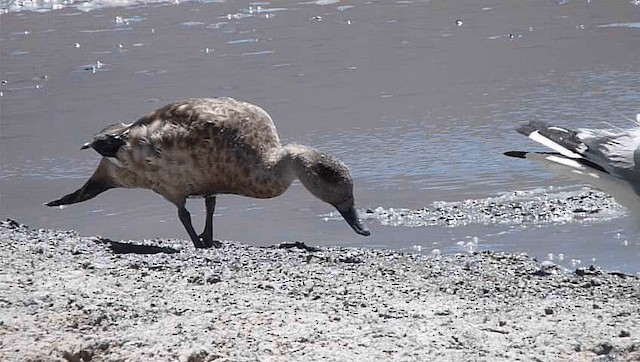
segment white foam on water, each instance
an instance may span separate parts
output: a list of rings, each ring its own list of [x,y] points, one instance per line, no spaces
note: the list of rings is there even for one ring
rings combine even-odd
[[[83,11],[90,11],[100,9],[116,7],[126,7],[151,5],[168,3],[173,4],[179,3],[179,1],[173,0],[91,0],[87,1],[83,0],[0,0],[0,13],[28,11],[45,12],[67,8],[74,8]],[[224,0],[207,0],[202,2],[221,2]]]
[[[626,210],[605,194],[586,189],[566,191],[550,188],[511,192],[497,196],[480,199],[469,199],[461,201],[438,201],[419,210],[404,208],[390,208],[378,207],[359,211],[361,218],[378,221],[382,226],[407,227],[429,227],[436,226],[461,227],[473,224],[497,224],[508,225],[606,221],[626,215]],[[468,252],[475,252],[478,242],[477,238],[468,243],[461,240],[457,246]],[[322,216],[325,221],[342,220],[341,214],[334,211]]]
[[[338,0],[314,0],[316,1],[303,2],[299,3],[304,5],[306,4],[325,5],[331,5],[341,2]]]
[[[640,28],[640,23],[613,23],[609,24],[606,24],[598,26],[600,28]]]

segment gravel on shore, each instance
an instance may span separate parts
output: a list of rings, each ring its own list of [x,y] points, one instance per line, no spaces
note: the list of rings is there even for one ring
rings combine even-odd
[[[540,263],[525,255],[488,252],[460,255],[423,255],[357,248],[327,247],[313,248],[297,242],[270,247],[256,247],[228,241],[221,250],[195,250],[188,241],[172,239],[118,242],[98,237],[83,237],[72,231],[31,229],[11,219],[0,223],[0,360],[43,361],[123,361],[134,360],[229,361],[327,361],[378,360],[411,361],[439,360],[534,361],[640,361],[640,278],[590,267],[569,271],[547,262]]]
[[[454,227],[475,224],[487,225],[491,224],[514,225],[603,221],[621,217],[625,215],[627,211],[621,205],[617,204],[611,196],[599,191],[583,188],[584,189],[566,191],[562,190],[556,191],[541,189],[508,193],[494,197],[479,199],[470,199],[459,201],[440,201],[416,210],[401,208],[386,208],[380,207],[368,209],[361,213],[365,219],[374,220],[385,226],[416,227]],[[324,216],[326,221],[333,220],[342,221],[341,215],[334,211]]]

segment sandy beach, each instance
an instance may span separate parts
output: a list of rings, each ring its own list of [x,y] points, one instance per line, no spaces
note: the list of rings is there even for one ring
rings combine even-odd
[[[267,247],[257,247],[229,241],[219,250],[195,250],[188,241],[173,239],[115,242],[95,236],[82,236],[73,231],[33,229],[9,219],[0,224],[0,309],[0,359],[28,361],[121,361],[132,360],[245,361],[385,360],[404,361],[432,360],[454,361],[637,361],[640,357],[640,281],[639,277],[604,271],[592,266],[567,271],[547,261],[540,263],[526,255],[486,252],[461,255],[423,255],[357,248],[315,247],[293,243]]]
[[[86,0],[0,0],[0,221],[0,259],[0,361],[589,361],[640,361],[640,239],[636,220],[609,196],[534,164],[504,157],[509,150],[536,150],[537,145],[514,131],[519,121],[541,120],[571,128],[633,126],[640,102],[638,62],[640,11],[637,1],[420,1]],[[194,250],[171,204],[148,190],[112,190],[92,200],[63,209],[42,206],[80,187],[96,168],[100,155],[79,148],[108,123],[130,122],[165,104],[182,98],[230,96],[259,105],[271,114],[283,142],[314,146],[345,161],[354,179],[356,204],[372,232],[367,238],[352,232],[333,208],[317,200],[298,182],[279,198],[263,200],[221,195],[215,211],[215,236],[225,241],[222,250]],[[197,227],[203,222],[202,200],[189,201]]]

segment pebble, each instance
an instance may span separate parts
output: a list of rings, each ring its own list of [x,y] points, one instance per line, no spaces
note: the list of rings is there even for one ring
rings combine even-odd
[[[548,307],[544,309],[545,315],[550,315],[554,313],[554,310],[551,308]]]
[[[613,198],[601,192],[589,190],[579,190],[570,192],[548,193],[542,196],[537,192],[530,192],[510,193],[498,197],[482,199],[472,199],[450,202],[437,202],[416,210],[378,207],[366,209],[363,213],[364,218],[378,221],[381,225],[390,226],[420,227],[435,226],[457,227],[473,224],[502,224],[507,225],[579,222],[602,220],[608,220],[626,215],[624,208],[616,203]],[[332,212],[326,219],[333,220],[342,220],[337,212]]]
[[[526,255],[486,251],[453,255],[438,252],[436,256],[359,248],[333,247],[312,247],[300,242],[265,248],[225,240],[223,249],[193,250],[190,241],[169,239],[126,241],[128,253],[115,253],[108,238],[82,236],[70,231],[29,228],[14,220],[0,221],[0,258],[3,272],[11,276],[10,283],[0,283],[0,304],[2,317],[3,343],[13,348],[0,349],[0,360],[179,360],[198,361],[221,360],[352,360],[364,357],[373,360],[456,360],[461,359],[510,361],[537,355],[563,356],[564,351],[577,351],[583,360],[592,360],[601,355],[614,355],[622,360],[637,360],[639,352],[630,336],[640,323],[637,308],[640,297],[640,279],[634,276],[609,273],[594,266],[572,272],[560,269],[544,275],[535,275],[541,264]],[[590,284],[597,278],[598,288],[582,288],[582,283]]]

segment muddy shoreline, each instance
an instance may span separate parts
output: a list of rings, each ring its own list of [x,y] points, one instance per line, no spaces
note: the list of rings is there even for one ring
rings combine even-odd
[[[1,282],[0,360],[59,361],[180,360],[184,361],[323,360],[383,359],[407,361],[422,360],[565,360],[628,361],[640,359],[640,279],[636,276],[604,271],[595,266],[566,271],[548,262],[540,263],[525,255],[488,252],[470,254],[430,256],[358,248],[308,247],[301,243],[269,247],[256,247],[228,241],[220,250],[194,250],[188,241],[173,239],[117,242],[98,237],[83,237],[72,231],[32,229],[11,220],[0,223]]]

